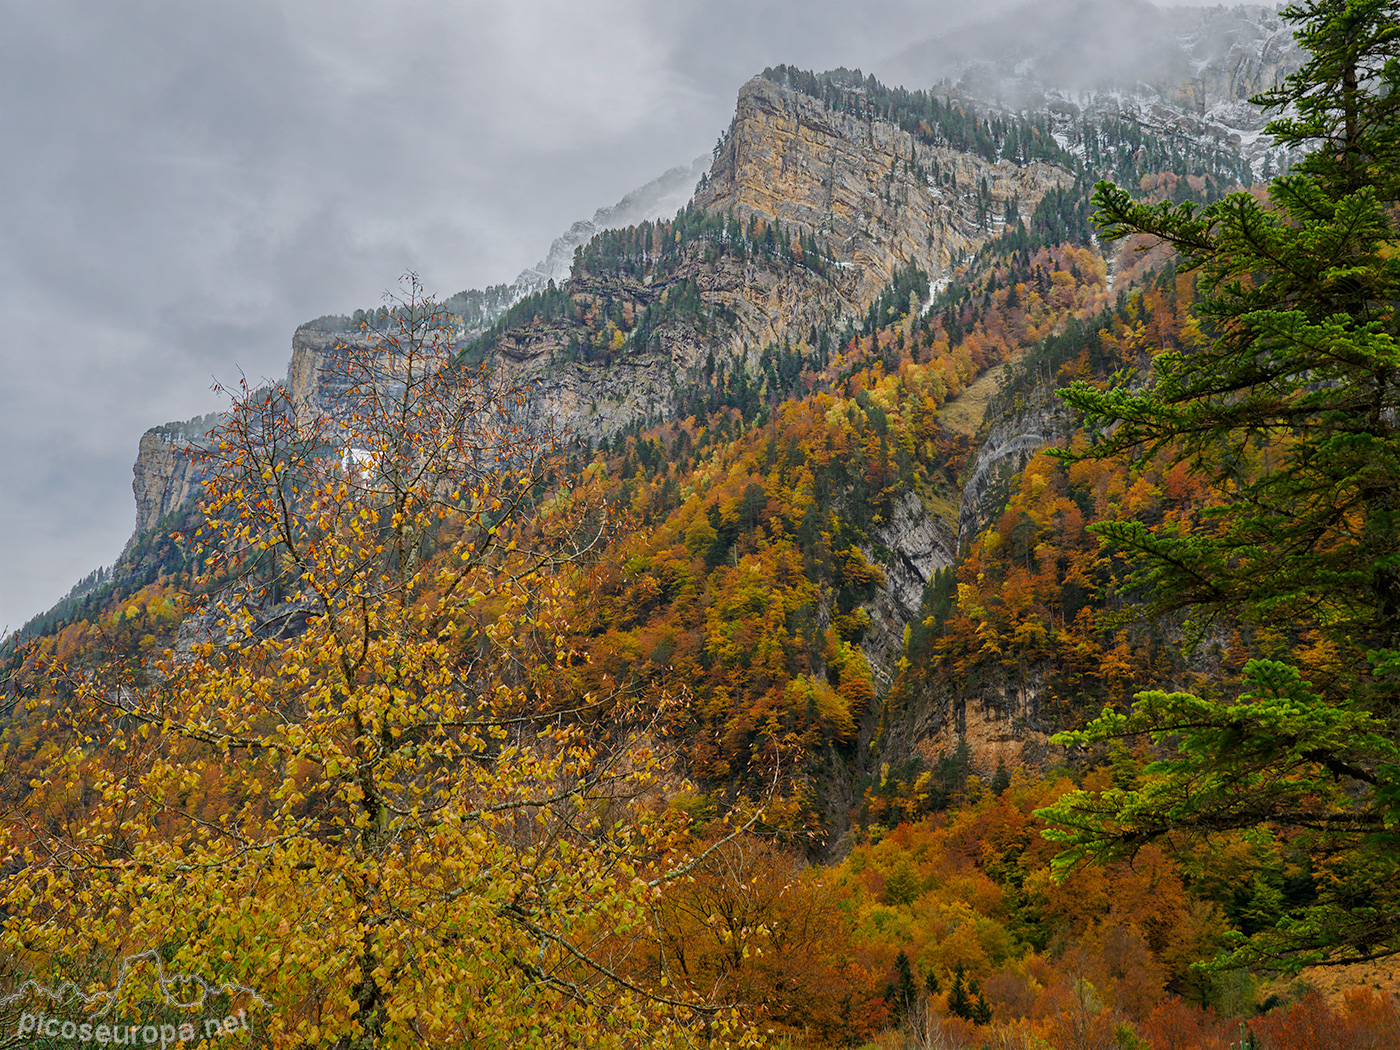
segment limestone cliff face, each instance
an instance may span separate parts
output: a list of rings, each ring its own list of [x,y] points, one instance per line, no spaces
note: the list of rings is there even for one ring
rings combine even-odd
[[[937,694],[892,718],[881,748],[882,758],[896,765],[917,757],[927,769],[934,767],[938,760],[954,753],[962,740],[967,743],[972,771],[985,779],[991,777],[1000,762],[1009,770],[1021,767],[1040,767],[1064,757],[1064,750],[1049,740],[1058,729],[1042,709],[1043,675],[1035,669],[1016,675],[1007,674],[1000,681],[985,683],[975,690],[965,690],[950,682]]]
[[[902,267],[915,263],[937,281],[1000,229],[999,220],[978,226],[977,194],[984,179],[991,198],[990,215],[1001,216],[1013,199],[1024,214],[1050,189],[1071,182],[1070,174],[1049,164],[990,164],[973,155],[921,143],[893,125],[832,110],[817,99],[757,77],[741,88],[732,127],[693,205],[742,220],[781,221],[794,235],[809,233],[834,253],[838,264],[822,273],[791,260],[715,258],[698,249],[662,282],[576,274],[565,287],[583,311],[600,302],[619,304],[628,316],[657,307],[681,282],[692,282],[718,322],[702,332],[681,323],[660,326],[655,344],[592,362],[569,361],[564,351],[580,325],[567,321],[535,322],[503,333],[492,348],[500,367],[518,383],[533,385],[544,410],[582,437],[597,439],[644,417],[667,414],[706,356],[747,358],[769,344],[803,339],[814,327],[835,327],[861,318]],[[934,185],[922,172],[932,171],[936,160],[943,185]]]
[[[974,156],[922,144],[895,126],[830,110],[819,100],[760,78],[743,86],[725,147],[717,156],[694,205],[748,220],[754,215],[815,236],[839,261],[821,272],[788,258],[758,260],[708,254],[699,246],[662,279],[574,275],[565,287],[585,317],[604,304],[619,305],[628,317],[660,308],[682,283],[697,289],[710,321],[662,321],[645,347],[630,346],[591,361],[569,356],[568,346],[587,321],[534,321],[502,332],[489,351],[501,376],[533,389],[536,410],[581,437],[596,440],[641,419],[671,414],[707,358],[744,358],[770,344],[803,338],[815,327],[834,327],[861,317],[899,269],[913,262],[938,280],[1000,228],[996,222],[978,225],[976,194],[985,178],[995,217],[1014,199],[1025,214],[1049,188],[1069,182],[1069,174],[1050,165],[990,164]],[[342,331],[310,323],[295,332],[285,385],[294,405],[310,413],[343,410],[347,380],[337,361],[348,351],[368,346],[363,333],[348,328]],[[174,450],[182,443],[158,428],[144,437],[136,468],[139,532],[194,494],[200,478]],[[936,160],[944,184],[934,185],[919,172],[932,171]]]
[[[896,126],[830,109],[820,100],[757,77],[741,87],[732,128],[695,203],[713,211],[733,213],[746,223],[752,215],[809,232],[832,248],[843,265],[842,294],[862,313],[899,270],[912,262],[938,279],[1000,229],[996,223],[978,226],[976,195],[984,178],[992,199],[991,216],[1002,217],[1007,202],[1015,199],[1025,215],[1050,188],[1070,183],[1070,174],[1050,164],[989,163],[974,155],[922,143]],[[940,186],[920,173],[932,171],[937,161]]]
[[[706,342],[690,324],[668,323],[658,326],[652,346],[639,348],[631,345],[591,361],[569,356],[570,339],[586,333],[586,320],[534,321],[503,332],[491,349],[496,373],[513,383],[533,390],[533,399],[543,413],[581,438],[596,440],[639,418],[663,414],[673,407],[675,391],[690,369],[704,357]],[[689,265],[671,281],[657,285],[626,277],[578,277],[568,281],[567,290],[578,309],[585,317],[609,302],[631,318],[661,306],[680,278],[697,276],[698,266]]]
[[[343,363],[352,352],[369,350],[372,344],[363,331],[349,330],[334,332],[321,331],[303,325],[293,335],[292,352],[284,385],[293,405],[300,410],[309,410],[334,414],[345,407],[344,395],[351,384]]]
[[[133,468],[133,489],[136,505],[135,531],[127,549],[142,533],[198,495],[205,475],[198,454],[210,446],[210,433],[222,420],[222,414],[215,413],[182,422],[174,422],[150,429],[141,438]],[[294,335],[286,385],[299,405],[314,403],[319,409],[332,405],[343,387],[332,366],[336,355],[335,346],[352,337],[351,333],[328,334],[304,326]]]
[[[1042,447],[1067,437],[1073,432],[1074,424],[1069,415],[1062,407],[1048,403],[992,425],[983,436],[963,489],[957,526],[957,541],[959,546],[971,541],[1000,510],[997,500],[988,498],[995,493],[1004,502],[1006,492],[994,492],[996,480],[1004,481],[1020,471],[1025,462]]]
[[[204,473],[197,454],[209,446],[209,431],[220,421],[217,413],[179,423],[171,423],[150,429],[142,436],[133,468],[133,488],[136,504],[136,527],[133,540],[199,493]]]
[[[925,587],[935,572],[954,564],[957,554],[957,537],[952,523],[928,511],[916,495],[908,492],[893,505],[890,519],[875,532],[874,538],[887,554],[883,557],[877,557],[873,549],[864,552],[871,561],[880,564],[887,583],[867,608],[872,620],[860,644],[881,691],[893,682],[903,647],[905,625],[918,621]]]
[[[1029,407],[980,427],[976,452],[967,467],[956,518],[924,515],[916,500],[900,508],[887,528],[891,538],[881,541],[893,552],[920,546],[910,542],[910,523],[924,521],[923,529],[938,541],[920,572],[898,571],[885,564],[889,588],[875,600],[871,626],[863,647],[878,677],[900,653],[892,632],[919,616],[922,581],[927,582],[933,570],[953,564],[958,551],[999,515],[1007,497],[1009,483],[1028,459],[1044,446],[1063,442],[1076,426],[1069,413],[1044,390],[1036,390]],[[966,740],[973,771],[990,778],[1000,762],[1008,769],[1042,764],[1063,754],[1049,739],[1056,729],[1041,707],[1043,669],[1033,668],[1001,671],[981,677],[974,683],[949,681],[937,683],[931,693],[891,716],[881,747],[882,757],[896,764],[919,758],[927,769]]]
[[[1171,12],[1178,21],[1175,40],[1189,58],[1192,75],[1174,80],[1165,80],[1159,87],[1164,97],[1185,109],[1203,116],[1228,109],[1246,123],[1236,123],[1237,127],[1263,127],[1265,115],[1246,101],[1252,96],[1274,87],[1299,68],[1305,56],[1293,36],[1293,27],[1280,18],[1276,10],[1262,7],[1241,6]]]
[[[663,417],[680,407],[679,397],[694,382],[707,358],[743,358],[788,335],[798,336],[857,310],[836,282],[789,260],[742,261],[730,256],[712,257],[698,245],[677,268],[662,279],[583,275],[572,278],[566,287],[580,313],[589,316],[610,305],[632,319],[648,311],[664,317],[668,298],[694,286],[706,309],[707,321],[672,319],[658,322],[646,347],[629,345],[604,357],[581,361],[567,352],[571,338],[586,335],[586,321],[537,321],[504,331],[491,347],[495,369],[518,385],[532,388],[539,408],[579,437],[593,440],[612,434],[638,419]]]
[[[137,507],[136,528],[128,549],[139,535],[198,495],[204,474],[197,454],[210,446],[210,433],[222,420],[222,414],[216,413],[182,422],[170,423],[148,430],[141,439],[133,469],[133,489]],[[352,341],[366,346],[362,334],[350,332],[326,332],[306,324],[295,332],[285,385],[295,405],[329,411],[346,388],[345,380],[334,365],[343,351],[336,348]]]
[[[954,565],[958,551],[999,514],[1011,479],[1041,447],[1063,441],[1075,428],[1066,410],[1041,397],[1034,406],[984,427],[966,474],[959,507],[930,512],[915,495],[907,495],[894,507],[890,520],[874,536],[889,555],[880,559],[887,585],[866,608],[872,620],[861,644],[880,690],[892,683],[902,651],[904,625],[919,620],[924,589],[936,570]],[[980,679],[975,685],[947,680],[918,702],[894,713],[881,744],[881,758],[897,765],[918,757],[927,770],[966,741],[973,770],[989,778],[1001,762],[1008,769],[1042,764],[1063,753],[1048,741],[1055,728],[1041,710],[1041,671],[1033,668]]]

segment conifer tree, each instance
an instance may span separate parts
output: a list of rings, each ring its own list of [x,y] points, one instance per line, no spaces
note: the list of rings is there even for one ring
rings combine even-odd
[[[891,995],[893,1011],[900,1018],[908,1015],[917,998],[917,988],[914,981],[911,964],[905,951],[901,948],[896,957],[896,978],[891,987]]]
[[[974,1005],[968,993],[964,978],[965,970],[961,964],[955,967],[953,980],[948,997],[948,1010],[952,1015],[971,1021]]]
[[[1232,954],[1233,961],[1270,960],[1293,966],[1400,954],[1400,752],[1395,743],[1400,723],[1400,357],[1400,242],[1396,228],[1400,31],[1395,0],[1310,0],[1285,9],[1310,57],[1297,74],[1256,101],[1286,112],[1268,126],[1279,143],[1311,150],[1292,172],[1271,182],[1267,202],[1239,192],[1207,207],[1140,204],[1111,183],[1096,187],[1097,222],[1110,237],[1149,233],[1178,249],[1183,267],[1200,271],[1201,317],[1214,339],[1204,351],[1157,353],[1145,385],[1072,386],[1065,399],[1101,432],[1090,458],[1171,456],[1210,476],[1227,500],[1190,526],[1156,527],[1127,520],[1098,526],[1101,541],[1130,560],[1147,614],[1185,612],[1195,641],[1228,616],[1261,630],[1238,697],[1142,692],[1128,715],[1108,711],[1086,730],[1061,737],[1074,744],[1148,733],[1167,756],[1148,767],[1138,789],[1071,795],[1045,812],[1067,849],[1059,865],[1126,855],[1153,841],[1170,844],[1241,828],[1271,839],[1314,875],[1311,895]]]

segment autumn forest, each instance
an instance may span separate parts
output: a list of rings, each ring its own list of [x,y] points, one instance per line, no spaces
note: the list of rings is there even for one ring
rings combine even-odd
[[[767,70],[755,96],[866,134],[850,151],[883,149],[856,253],[824,224],[733,190],[757,149],[736,117],[692,203],[674,217],[600,232],[576,252],[571,277],[509,304],[502,289],[439,300],[409,274],[383,308],[327,322],[316,388],[235,386],[211,435],[182,434],[198,491],[0,648],[0,1046],[241,1042],[278,1047],[874,1047],[880,1050],[1373,1050],[1400,1045],[1400,698],[1400,329],[1400,24],[1394,0],[1310,0],[1287,10],[1306,61],[1261,98],[1292,167],[1262,178],[1237,154],[1124,120],[1001,113],[943,94],[892,89],[852,71]],[[947,204],[945,226],[881,237],[909,184]],[[959,247],[932,273],[937,236]]]

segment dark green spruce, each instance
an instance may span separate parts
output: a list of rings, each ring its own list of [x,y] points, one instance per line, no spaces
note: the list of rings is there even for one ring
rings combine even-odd
[[[1139,694],[1130,713],[1112,712],[1061,741],[1084,744],[1147,733],[1161,754],[1136,789],[1074,794],[1045,812],[1066,848],[1060,866],[1131,855],[1147,843],[1172,846],[1239,830],[1274,841],[1296,865],[1313,873],[1311,894],[1226,955],[1225,963],[1268,961],[1292,967],[1400,954],[1400,536],[1400,319],[1400,237],[1396,233],[1400,190],[1400,5],[1394,0],[1314,0],[1285,9],[1310,57],[1299,72],[1257,101],[1283,113],[1268,129],[1278,141],[1307,153],[1290,174],[1272,180],[1266,200],[1241,191],[1206,207],[1143,204],[1109,182],[1096,187],[1097,222],[1108,237],[1147,234],[1173,245],[1186,269],[1198,270],[1205,349],[1157,353],[1145,378],[1102,389],[1078,383],[1064,397],[1099,434],[1091,458],[1169,456],[1209,475],[1225,494],[1223,503],[1187,525],[1150,527],[1130,520],[1097,526],[1103,544],[1128,560],[1146,615],[1187,615],[1190,642],[1209,638],[1222,620],[1243,624],[1257,646],[1238,695]]]

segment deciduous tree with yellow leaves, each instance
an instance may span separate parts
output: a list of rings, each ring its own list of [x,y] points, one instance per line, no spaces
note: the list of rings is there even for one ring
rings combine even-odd
[[[684,827],[661,806],[660,698],[589,694],[579,687],[561,616],[569,598],[566,568],[602,529],[565,492],[544,506],[557,438],[519,390],[454,360],[450,321],[412,278],[371,350],[343,348],[323,365],[342,392],[328,408],[294,401],[286,390],[237,392],[210,465],[201,529],[187,539],[199,555],[207,607],[188,616],[197,636],[136,670],[77,674],[51,662],[19,682],[29,713],[49,741],[30,795],[0,829],[0,949],[35,977],[84,979],[99,988],[121,957],[155,949],[169,970],[256,989],[270,1005],[259,1032],[274,1046],[660,1046],[687,1040],[746,1041],[733,1016],[668,989],[640,951]]]

